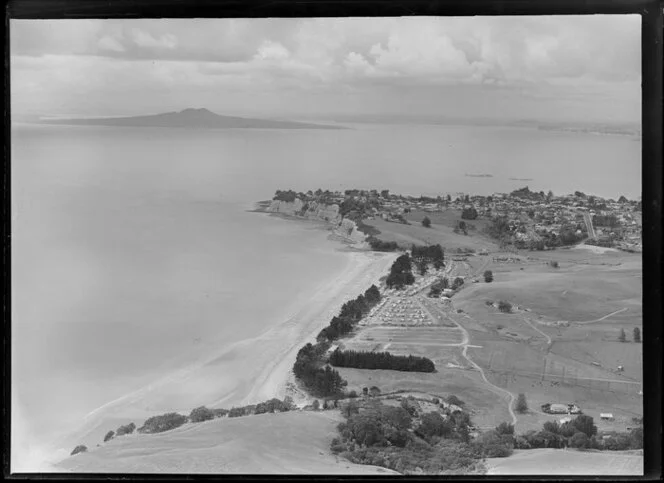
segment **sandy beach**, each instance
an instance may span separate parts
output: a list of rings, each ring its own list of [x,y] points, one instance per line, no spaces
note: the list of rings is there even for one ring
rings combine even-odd
[[[344,255],[345,265],[336,277],[322,282],[309,293],[301,296],[294,294],[293,300],[284,301],[290,304],[290,315],[283,320],[276,320],[272,327],[257,337],[240,341],[203,356],[195,363],[105,405],[89,414],[81,426],[62,443],[66,447],[77,444],[86,444],[93,448],[107,431],[133,420],[139,427],[147,417],[172,411],[188,414],[193,408],[202,405],[227,408],[259,402],[274,397],[285,398],[287,383],[292,376],[291,369],[298,351],[306,342],[314,342],[317,334],[339,310],[342,304],[361,293],[387,273],[397,254],[347,251]]]

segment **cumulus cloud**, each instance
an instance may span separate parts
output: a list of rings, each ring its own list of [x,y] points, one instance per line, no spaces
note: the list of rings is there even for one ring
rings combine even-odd
[[[343,18],[300,19],[171,19],[11,21],[12,95],[36,104],[39,95],[52,100],[69,96],[65,91],[79,88],[100,93],[115,89],[148,90],[145,95],[158,95],[159,89],[184,92],[194,88],[220,88],[249,96],[288,88],[311,92],[329,93],[337,89],[359,92],[387,85],[399,90],[432,87],[468,86],[517,89],[525,96],[544,98],[551,95],[574,97],[580,92],[613,92],[640,88],[640,20],[638,16],[463,17]],[[44,78],[54,79],[52,84],[43,83]]]

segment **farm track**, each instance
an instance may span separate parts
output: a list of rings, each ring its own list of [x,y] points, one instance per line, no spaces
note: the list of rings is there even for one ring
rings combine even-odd
[[[547,354],[550,350],[552,345],[552,340],[550,336],[539,329],[532,324],[528,319],[524,318],[523,317],[524,322],[525,322],[533,329],[545,337],[547,341]]]
[[[508,410],[512,419],[512,424],[516,426],[518,419],[513,409],[513,406],[516,399],[515,395],[509,391],[494,384],[489,381],[483,369],[476,363],[472,359],[467,353],[467,350],[470,345],[470,336],[467,330],[457,321],[448,314],[442,314],[451,321],[456,324],[463,334],[463,340],[457,346],[462,347],[462,355],[480,374],[485,384],[490,387],[492,391],[503,395],[507,395],[509,399]]]

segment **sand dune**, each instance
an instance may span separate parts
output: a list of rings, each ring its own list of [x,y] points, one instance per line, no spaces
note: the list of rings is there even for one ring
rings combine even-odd
[[[226,474],[230,473],[261,474],[397,474],[385,468],[353,464],[332,454],[329,449],[330,442],[336,433],[335,428],[341,418],[337,411],[314,412],[298,411],[289,413],[269,414],[236,418],[226,418],[195,424],[188,424],[172,431],[153,435],[136,435],[117,438],[99,448],[69,458],[59,464],[60,471],[102,473],[159,473]]]

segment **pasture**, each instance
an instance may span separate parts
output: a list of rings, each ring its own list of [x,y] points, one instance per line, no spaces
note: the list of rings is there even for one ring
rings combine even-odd
[[[622,476],[643,474],[643,454],[615,451],[595,452],[553,449],[535,449],[533,450],[516,450],[513,455],[507,458],[491,458],[486,461],[489,475],[544,475],[548,476],[565,475],[595,475],[599,476],[618,475]]]

